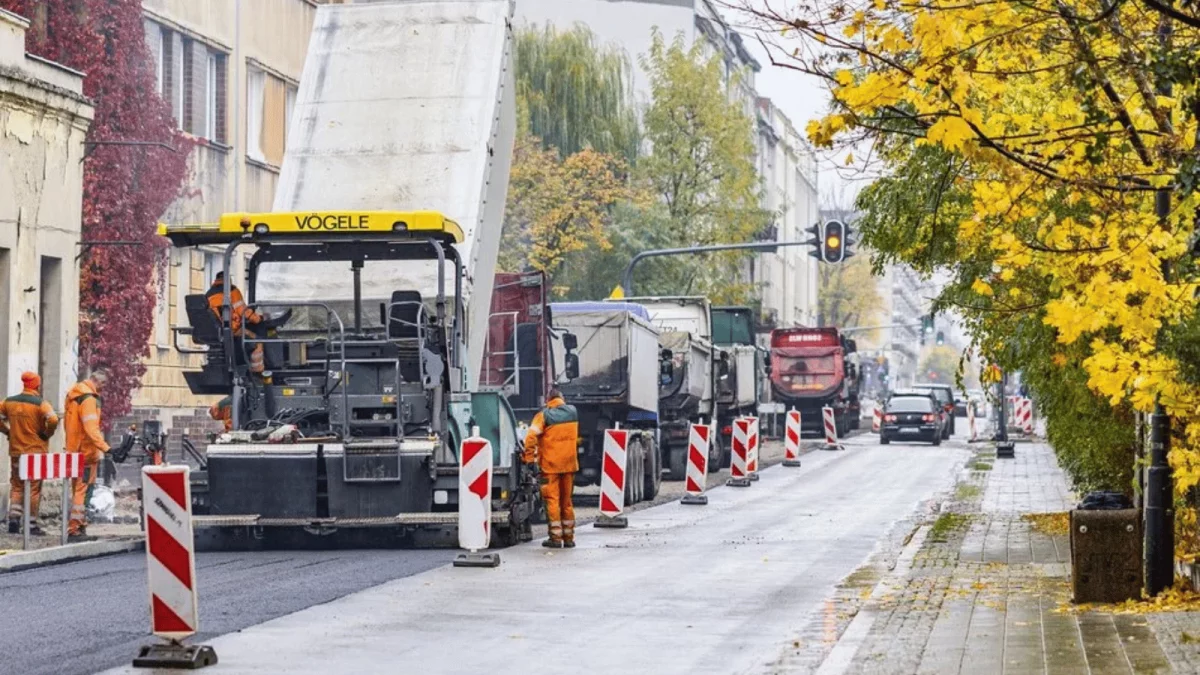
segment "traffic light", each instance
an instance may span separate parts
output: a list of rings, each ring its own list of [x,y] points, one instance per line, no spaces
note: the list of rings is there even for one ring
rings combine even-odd
[[[848,223],[844,223],[842,237],[843,243],[842,247],[843,251],[842,259],[844,260],[853,256],[854,254],[852,247],[855,242],[852,238],[853,232],[851,225]]]
[[[822,245],[823,235],[820,223],[809,226],[806,230],[811,236],[805,243],[807,245],[813,248],[809,251],[809,255],[819,260],[823,258]]]
[[[842,262],[845,258],[845,225],[839,221],[832,220],[825,223],[822,250],[822,261],[833,264]]]
[[[936,335],[936,344],[940,346],[945,344],[945,337],[943,331],[938,331]]]

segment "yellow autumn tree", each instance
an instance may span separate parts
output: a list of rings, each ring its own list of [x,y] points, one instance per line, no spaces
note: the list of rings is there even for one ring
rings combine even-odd
[[[1200,357],[1181,336],[1196,336],[1196,269],[1187,252],[1196,230],[1197,198],[1200,23],[1192,8],[1151,0],[820,0],[777,12],[747,0],[746,7],[773,42],[774,61],[824,79],[833,95],[832,112],[807,126],[810,139],[823,146],[869,141],[885,165],[887,177],[865,191],[859,206],[870,213],[862,233],[873,249],[926,270],[949,269],[957,278],[941,302],[954,305],[966,319],[985,358],[1041,374],[1048,387],[1077,381],[1117,418],[1162,404],[1180,429],[1171,456],[1180,497],[1200,480]],[[1095,404],[1073,393],[1055,414],[1064,419]],[[1041,350],[1016,348],[1021,343],[1041,345]]]

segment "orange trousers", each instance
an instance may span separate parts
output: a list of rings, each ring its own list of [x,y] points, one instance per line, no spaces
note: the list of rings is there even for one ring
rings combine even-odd
[[[549,538],[554,541],[574,541],[575,517],[572,500],[573,490],[573,473],[556,473],[554,474],[542,474],[540,492],[546,508],[549,527]]]
[[[94,484],[98,471],[98,462],[96,463],[85,463],[83,469],[83,478],[72,480],[72,503],[70,511],[70,518],[68,530],[69,534],[77,535],[85,534],[87,525],[86,516],[86,499],[89,488]]]
[[[19,524],[23,522],[24,508],[24,482],[19,477],[19,456],[11,456],[10,461],[10,505],[8,513],[8,520]],[[30,481],[30,520],[31,526],[37,523],[37,519],[39,515],[42,481]]]

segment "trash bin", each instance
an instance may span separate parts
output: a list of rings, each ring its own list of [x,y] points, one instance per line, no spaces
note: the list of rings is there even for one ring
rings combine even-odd
[[[1140,598],[1142,587],[1142,523],[1141,510],[1133,508],[1130,500],[1121,493],[1107,492],[1094,492],[1087,495],[1077,508],[1070,512],[1071,583],[1074,603],[1114,603]]]

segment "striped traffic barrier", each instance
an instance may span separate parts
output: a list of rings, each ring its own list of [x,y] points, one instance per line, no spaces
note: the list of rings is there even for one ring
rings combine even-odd
[[[594,527],[611,528],[623,528],[628,526],[628,520],[623,515],[625,485],[627,470],[627,455],[628,431],[617,428],[605,430],[603,446],[602,469],[601,475],[600,514],[594,523]]]
[[[969,436],[969,442],[977,442],[977,436],[976,421],[975,406],[973,402],[968,401],[966,405]]]
[[[740,417],[734,420],[731,447],[731,458],[730,477],[726,484],[734,487],[747,487],[751,485],[747,468],[748,443],[750,427],[749,419]]]
[[[748,478],[752,481],[757,481],[761,479],[758,473],[760,440],[759,423],[759,418],[756,416],[747,416],[750,423],[748,432],[747,447],[747,470]]]
[[[1018,425],[1024,434],[1029,435],[1033,435],[1032,400],[1029,398],[1020,398],[1018,402],[1016,417],[1017,417]]]
[[[785,458],[782,464],[786,467],[801,467],[799,456],[801,436],[801,413],[794,409],[786,413],[785,424],[785,435],[784,440]]]
[[[872,433],[880,433],[883,419],[883,412],[880,406],[877,404],[873,407],[872,424]]]
[[[187,465],[144,466],[142,472],[143,506],[145,511],[147,567],[150,604],[151,632],[165,643],[142,646],[133,662],[135,668],[203,667],[217,663],[217,656],[211,647],[204,645],[185,645],[181,642],[198,631],[198,611],[189,470]]]
[[[827,406],[822,408],[823,423],[826,441],[825,450],[835,450],[840,449],[834,411],[832,407]]]
[[[703,493],[706,486],[707,467],[712,427],[701,424],[691,424],[689,434],[688,461],[685,478],[685,487],[686,493],[681,500],[681,504],[694,505],[703,505],[708,503],[708,497]]]
[[[459,461],[458,514],[458,534],[459,546],[466,552],[458,554],[452,564],[457,567],[497,567],[500,563],[499,553],[485,551],[490,543],[491,500],[493,465],[493,452],[491,442],[479,436],[479,427],[473,427],[471,437],[464,439],[460,445]]]
[[[36,514],[31,515],[31,493],[32,481],[62,480],[62,517],[61,544],[66,546],[68,535],[69,511],[71,504],[71,480],[82,478],[83,463],[81,453],[31,453],[19,456],[18,477],[23,483],[22,523],[23,529],[23,548],[28,551],[30,540],[31,519],[36,518]]]

